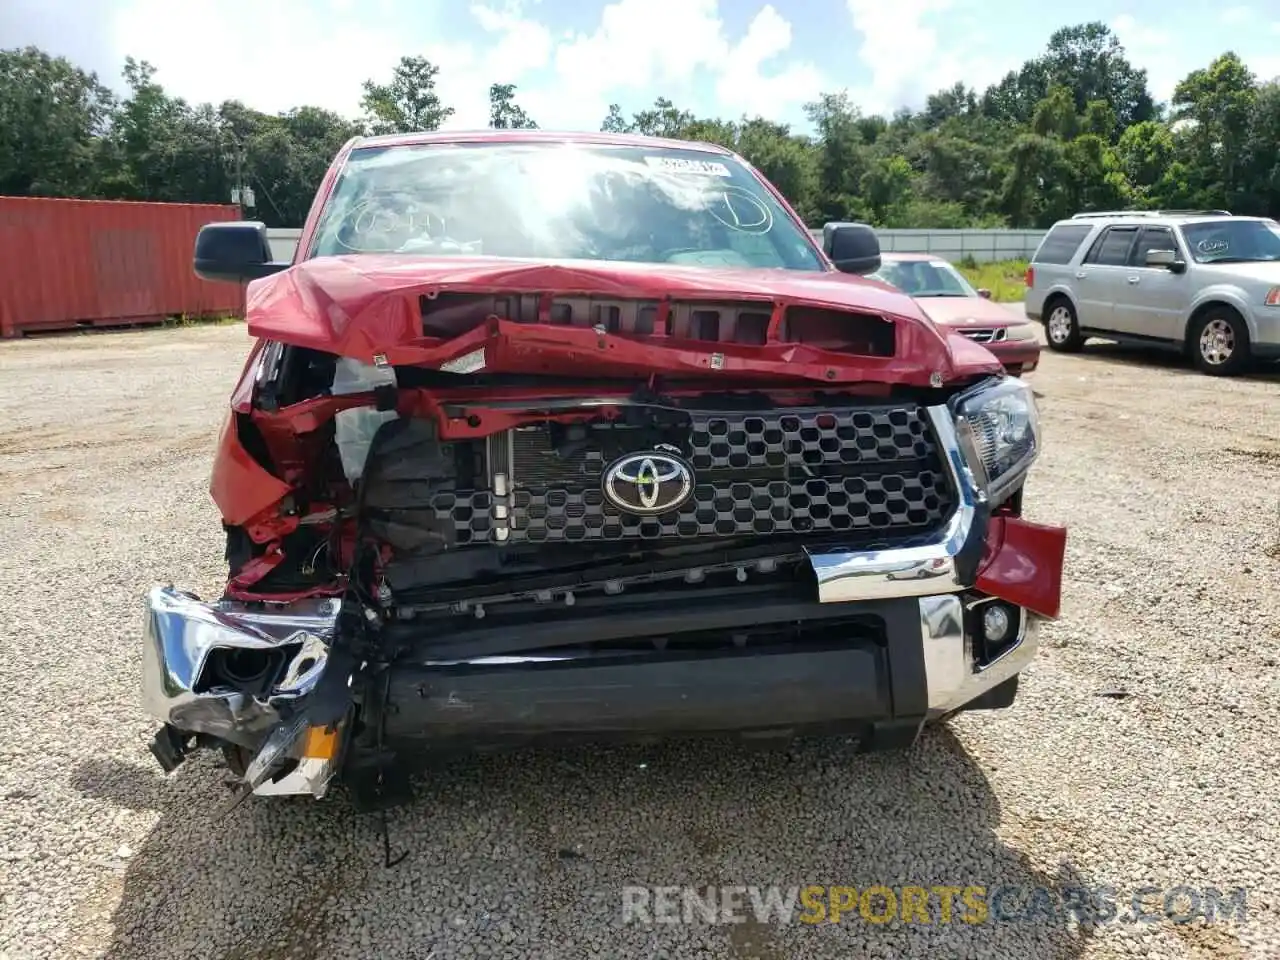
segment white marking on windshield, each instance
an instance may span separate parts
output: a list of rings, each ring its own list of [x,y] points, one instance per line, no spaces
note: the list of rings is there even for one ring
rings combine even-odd
[[[665,172],[715,176],[728,178],[732,176],[731,172],[727,166],[723,163],[682,158],[645,156],[644,160],[647,165]]]

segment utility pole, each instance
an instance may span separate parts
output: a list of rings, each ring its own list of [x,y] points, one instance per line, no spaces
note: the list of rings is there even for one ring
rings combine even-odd
[[[244,150],[242,145],[236,143],[233,148],[235,153],[235,178],[231,193],[231,203],[240,205],[242,216],[247,211],[255,208],[256,204],[253,190],[246,182],[244,174]]]

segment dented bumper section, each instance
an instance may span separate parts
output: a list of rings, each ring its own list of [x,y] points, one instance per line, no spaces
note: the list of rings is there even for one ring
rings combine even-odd
[[[922,722],[977,703],[1017,676],[1036,656],[1038,617],[1026,609],[967,592],[869,601],[855,605],[863,619],[840,646],[745,656],[729,649],[695,657],[619,661],[566,647],[563,654],[484,656],[449,661],[421,659],[395,664],[387,674],[384,724],[389,746],[404,759],[418,747],[527,742],[549,737],[635,736],[721,732],[765,735],[771,731],[861,731],[869,746],[902,746],[913,740]],[[238,644],[256,651],[265,640],[275,648],[292,644],[294,661],[323,619],[276,612],[263,632],[256,613],[219,610],[166,588],[152,591],[147,670],[148,708],[172,730],[207,734],[249,747],[253,758],[243,777],[257,795],[324,794],[337,771],[339,734],[321,729],[295,702],[307,693],[278,686],[266,698],[248,698],[228,688],[204,689],[200,658]],[[995,606],[1005,611],[1010,628],[994,642],[983,634],[984,613]],[[761,615],[761,610],[737,611],[743,620]],[[832,605],[814,604],[833,615]]]
[[[171,587],[154,587],[148,595],[144,627],[143,690],[145,710],[165,725],[151,749],[166,770],[182,762],[190,739],[204,737],[246,749],[254,758],[245,775],[259,793],[323,793],[331,776],[335,753],[331,724],[335,710],[307,711],[308,705],[322,706],[316,696],[328,667],[340,608],[338,599],[306,600],[289,604],[206,603]]]

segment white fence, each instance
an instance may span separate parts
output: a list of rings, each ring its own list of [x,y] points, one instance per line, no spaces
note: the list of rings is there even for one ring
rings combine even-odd
[[[884,229],[876,231],[884,252],[931,253],[956,262],[968,256],[978,263],[1030,258],[1047,231],[1042,230],[968,229]],[[820,240],[821,230],[814,233]]]
[[[268,228],[268,238],[273,258],[278,261],[292,261],[301,232],[299,228]]]
[[[1030,258],[1046,231],[1034,230],[975,230],[884,229],[877,231],[883,251],[922,253],[932,253],[954,261],[969,257],[978,262],[987,262]],[[292,260],[301,230],[296,229],[272,228],[268,232],[273,256],[278,260]],[[822,233],[813,231],[815,237],[820,241]]]

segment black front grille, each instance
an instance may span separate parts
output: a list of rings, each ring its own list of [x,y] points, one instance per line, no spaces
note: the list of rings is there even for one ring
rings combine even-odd
[[[1007,328],[969,328],[958,331],[964,336],[977,342],[983,343],[1004,342],[1007,337]]]
[[[752,537],[818,533],[917,534],[936,528],[954,509],[954,494],[923,408],[912,404],[832,410],[798,409],[751,413],[692,413],[675,437],[669,428],[659,437],[652,429],[599,424],[570,439],[552,437],[553,426],[519,430],[492,439],[490,447],[506,443],[501,460],[510,467],[511,496],[506,502],[488,490],[440,493],[431,500],[438,521],[452,522],[458,545],[494,542],[527,543]],[[696,472],[693,496],[677,510],[651,518],[625,514],[607,501],[601,488],[602,470],[616,455],[652,449],[655,442],[675,442]],[[503,504],[509,509],[503,533],[495,519]]]

